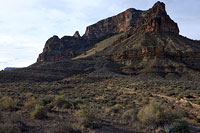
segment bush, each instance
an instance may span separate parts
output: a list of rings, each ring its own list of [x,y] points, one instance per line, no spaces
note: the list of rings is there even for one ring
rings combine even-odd
[[[118,104],[114,105],[113,107],[109,108],[108,113],[116,113],[120,112],[120,110],[124,107],[122,105]]]
[[[181,119],[177,119],[177,121],[176,119],[174,123],[173,123],[171,131],[174,132],[178,132],[179,133],[179,132],[183,133],[187,133],[189,128],[187,121]]]
[[[35,109],[32,113],[31,111],[31,118],[36,119],[43,119],[47,118],[47,111],[45,107],[43,106],[37,105],[36,104]]]
[[[17,105],[19,101],[18,99],[14,99],[10,97],[6,96],[5,96],[1,98],[0,101],[1,105],[4,109],[11,110],[12,111],[17,109]]]
[[[37,100],[33,97],[31,98],[27,101],[24,103],[24,107],[29,110],[30,110],[34,109],[37,103]]]
[[[178,119],[178,116],[166,107],[159,105],[161,104],[152,103],[150,104],[145,107],[141,109],[137,115],[138,118],[142,123],[147,124],[157,126],[163,125],[167,123],[172,123],[177,117]]]
[[[14,125],[7,123],[3,123],[5,124],[0,124],[0,133],[16,133],[20,132],[18,128],[17,129]]]
[[[73,104],[68,100],[67,100],[65,96],[57,96],[54,100],[54,102],[53,102],[56,107],[61,108],[69,109],[69,108],[73,107]]]
[[[98,112],[96,107],[94,106],[83,106],[79,107],[81,108],[77,113],[78,117],[82,118],[81,119],[81,123],[83,126],[88,128],[89,127],[93,128],[96,127],[97,123],[97,120],[96,116]]]
[[[44,106],[51,103],[53,101],[53,97],[51,96],[46,96],[44,97],[39,100],[39,104]]]
[[[127,121],[131,121],[131,122],[136,120],[137,119],[137,115],[138,111],[134,109],[130,109],[130,110],[125,111],[122,116],[122,119]]]
[[[194,120],[196,123],[200,123],[200,118],[195,118]]]

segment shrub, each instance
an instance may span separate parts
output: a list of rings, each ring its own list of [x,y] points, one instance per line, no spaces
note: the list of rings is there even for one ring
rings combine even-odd
[[[73,105],[69,100],[67,100],[65,96],[57,96],[54,100],[54,102],[53,102],[56,107],[60,108],[64,108],[68,109],[74,106]]]
[[[18,128],[16,128],[13,124],[7,123],[3,123],[5,124],[0,124],[0,133],[16,133],[20,132]]]
[[[138,118],[142,123],[152,125],[158,126],[163,125],[167,123],[171,123],[173,120],[177,118],[176,114],[171,111],[172,110],[166,109],[168,108],[160,105],[161,104],[152,103],[150,104],[145,107],[141,109],[137,115]]]
[[[97,111],[98,112],[96,107],[94,106],[81,106],[79,111],[77,113],[78,117],[82,118],[81,119],[81,124],[85,127],[89,127],[93,128],[96,127],[97,123],[96,119],[97,120],[96,115],[97,115]]]
[[[10,115],[10,119],[12,123],[18,123],[22,122],[21,117],[21,116],[15,113],[14,113]]]
[[[39,104],[44,106],[51,103],[53,101],[53,97],[51,96],[46,96],[44,97],[39,100]]]
[[[200,123],[200,118],[195,118],[194,120],[196,123]]]
[[[187,133],[189,128],[187,121],[180,119],[179,119],[175,120],[176,121],[172,124],[172,128],[171,131],[174,132],[178,132],[179,133],[179,132],[183,133]]]
[[[29,99],[31,100],[29,100],[24,103],[24,107],[29,110],[30,110],[34,109],[37,103],[37,100],[33,97],[31,98]]]
[[[139,112],[135,109],[131,109],[126,111],[125,111],[122,116],[122,119],[127,121],[131,121],[131,122],[137,119],[137,112]]]
[[[6,96],[5,96],[1,98],[0,101],[1,104],[4,109],[11,110],[12,111],[17,109],[17,105],[19,101],[18,99],[14,99],[10,97]]]
[[[37,104],[35,107],[35,109],[32,113],[31,111],[31,118],[36,119],[43,119],[47,118],[47,111],[45,107],[43,106],[41,106]]]
[[[81,131],[73,128],[71,125],[61,124],[60,123],[58,127],[56,127],[56,129],[52,132],[55,133],[81,133]]]
[[[120,112],[120,110],[124,107],[122,105],[118,104],[114,105],[113,107],[109,108],[108,113],[116,113]]]

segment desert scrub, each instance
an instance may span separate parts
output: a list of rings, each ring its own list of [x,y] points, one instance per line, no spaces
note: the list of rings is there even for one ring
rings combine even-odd
[[[39,99],[38,102],[40,105],[44,106],[51,103],[53,101],[54,97],[52,96],[44,96],[44,97]]]
[[[31,118],[36,119],[43,119],[47,118],[47,109],[43,106],[37,104],[35,107],[35,109],[32,113],[31,111]]]
[[[36,104],[37,104],[37,100],[33,97],[31,97],[31,98],[27,100],[24,104],[25,109],[31,110],[34,109]]]
[[[178,133],[187,133],[189,131],[189,127],[187,121],[186,121],[182,119],[178,119],[176,120],[171,124],[170,129],[168,129],[169,132]]]
[[[12,98],[7,96],[5,96],[1,98],[0,101],[2,107],[7,110],[13,111],[17,109],[17,105],[19,101],[19,99]]]
[[[66,97],[67,96],[59,96],[55,97],[55,98],[53,102],[54,106],[59,107],[57,108],[62,108],[66,109],[73,108],[74,107],[72,102],[69,101]]]
[[[120,112],[123,108],[124,107],[120,104],[118,104],[114,105],[114,106],[109,108],[106,112],[110,114],[111,113],[116,113]]]
[[[12,124],[10,123],[0,123],[0,133],[20,133],[20,130]]]
[[[128,122],[132,122],[136,120],[137,120],[137,115],[138,111],[135,109],[130,109],[126,111],[125,111],[122,116],[122,119]]]
[[[80,119],[81,125],[82,125],[87,128],[90,127],[88,128],[92,128],[96,127],[97,123],[97,118],[98,110],[96,106],[92,105],[87,105],[89,106],[84,105],[82,106],[81,106],[79,111],[76,112],[76,114],[81,120]]]
[[[159,105],[161,104],[156,103],[152,103],[148,105],[141,109],[137,115],[137,117],[142,123],[155,126],[161,126],[165,124],[173,122],[174,120],[178,118],[178,116],[166,107],[164,106]]]

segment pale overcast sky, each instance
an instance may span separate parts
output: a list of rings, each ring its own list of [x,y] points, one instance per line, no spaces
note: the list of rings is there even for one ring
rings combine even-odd
[[[37,61],[38,54],[42,52],[44,45],[47,39],[54,35],[61,37],[65,35],[72,35],[77,29],[82,35],[85,32],[86,26],[90,25],[100,20],[117,14],[129,8],[134,8],[144,10],[150,9],[157,0],[0,0],[0,66],[0,70],[6,67],[22,67],[27,66],[32,64]],[[180,30],[180,34],[181,34],[190,38],[200,40],[200,0],[161,0],[166,4],[166,8],[168,13],[174,21],[178,23]]]

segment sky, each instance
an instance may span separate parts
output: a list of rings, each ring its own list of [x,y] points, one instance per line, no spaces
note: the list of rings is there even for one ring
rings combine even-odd
[[[30,65],[36,62],[38,56],[42,51],[44,46],[47,39],[54,35],[58,35],[60,37],[67,35],[73,35],[75,31],[79,31],[83,35],[85,31],[86,27],[100,20],[117,14],[129,8],[134,8],[142,10],[146,10],[152,7],[158,0],[0,0],[0,66],[0,70],[6,67],[25,67]],[[200,40],[200,0],[159,0],[166,4],[166,9],[171,18],[176,22],[177,22],[180,30],[180,34],[189,38],[197,40]]]

